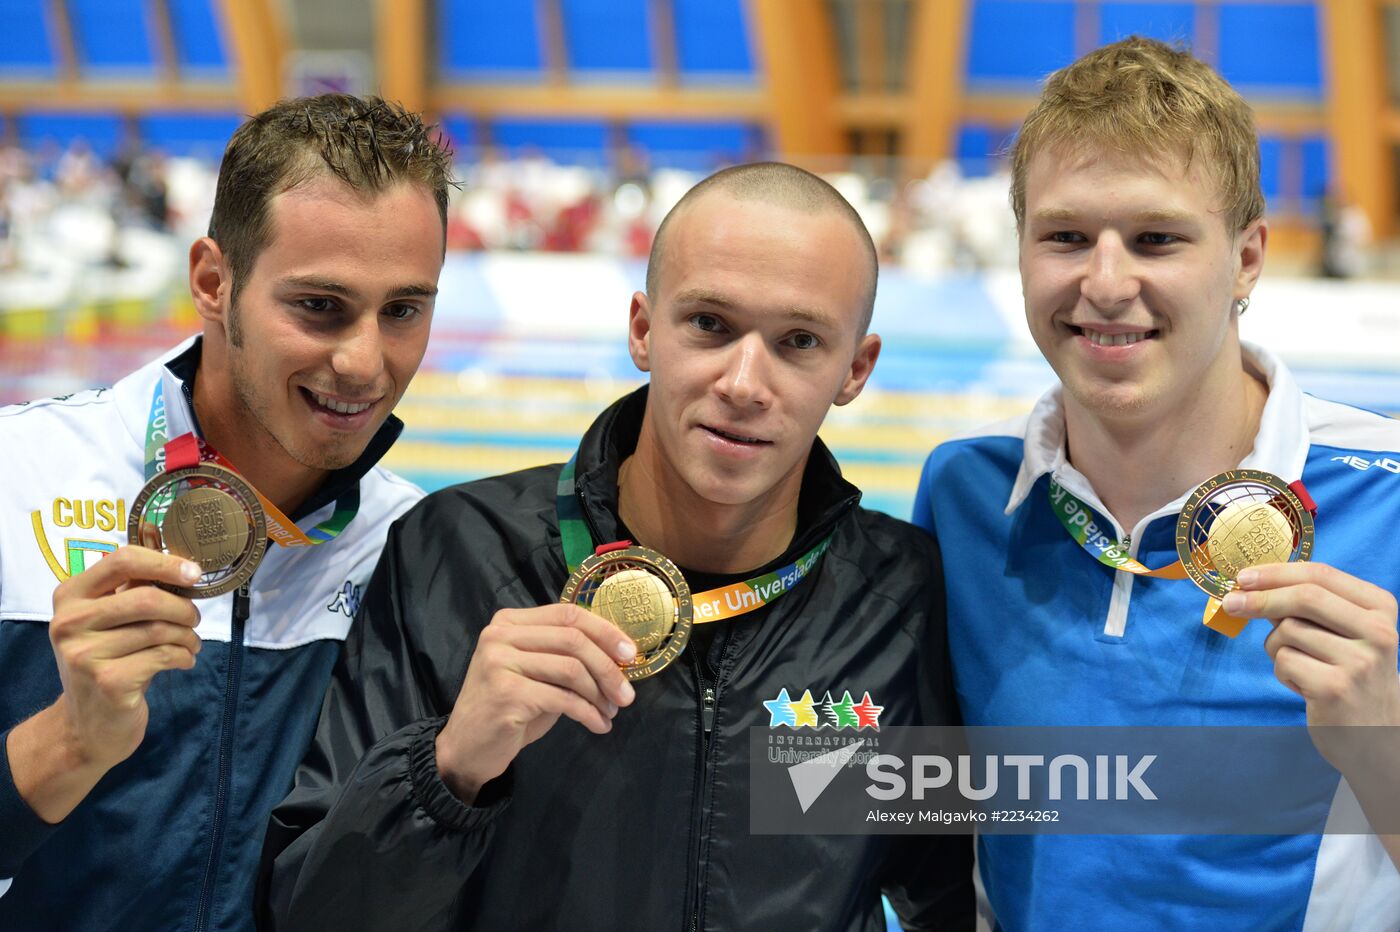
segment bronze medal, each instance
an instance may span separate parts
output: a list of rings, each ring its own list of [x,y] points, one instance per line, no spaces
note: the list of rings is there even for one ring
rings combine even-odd
[[[1234,587],[1236,578],[1244,568],[1269,563],[1309,560],[1314,542],[1314,522],[1306,506],[1280,477],[1258,470],[1238,469],[1219,474],[1201,485],[1189,496],[1177,522],[1176,549],[1188,576],[1209,595],[1220,600]]]
[[[207,462],[195,466],[160,473],[148,482],[133,502],[128,527],[128,542],[192,560],[200,565],[205,575],[191,586],[159,584],[163,588],[188,598],[209,598],[224,594],[248,582],[269,545],[264,512],[254,491],[235,471]]]
[[[631,663],[620,665],[628,680],[641,680],[661,671],[680,655],[687,643],[692,625],[691,593],[685,579],[673,563],[660,553],[641,546],[630,546],[625,548],[592,555],[585,559],[571,575],[561,595],[560,602],[578,604],[614,624],[636,642],[638,655]]]

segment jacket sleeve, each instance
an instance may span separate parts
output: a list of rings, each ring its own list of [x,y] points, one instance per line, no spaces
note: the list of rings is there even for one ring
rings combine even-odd
[[[7,750],[9,728],[0,733],[0,837],[5,840],[0,846],[0,897],[10,888],[10,881],[20,870],[26,860],[56,831],[58,826],[48,824],[38,817],[20,795],[13,781]]]
[[[489,846],[495,819],[510,801],[510,773],[486,785],[473,806],[463,805],[439,779],[434,742],[457,695],[435,674],[429,654],[418,644],[406,606],[417,605],[430,573],[405,571],[417,564],[412,515],[394,525],[333,675],[312,747],[297,773],[291,793],[273,813],[264,845],[258,888],[257,916],[260,927],[281,929],[438,928],[450,925],[462,889]],[[465,671],[469,642],[452,652],[456,672]]]
[[[57,830],[58,826],[44,822],[21,797],[14,782],[7,751],[9,735],[14,723],[0,723],[0,765],[0,840],[0,897],[11,887],[11,880],[20,870],[27,859]]]

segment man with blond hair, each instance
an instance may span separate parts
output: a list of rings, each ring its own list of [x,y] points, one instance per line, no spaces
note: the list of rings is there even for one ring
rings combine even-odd
[[[1259,182],[1258,144],[1249,107],[1215,72],[1188,53],[1136,37],[1097,50],[1052,76],[1016,139],[1012,194],[1029,331],[1060,379],[1027,416],[941,445],[926,462],[914,517],[943,540],[955,682],[968,725],[1201,726],[1400,725],[1396,608],[1400,558],[1384,544],[1400,521],[1396,476],[1359,471],[1355,463],[1400,456],[1400,424],[1377,415],[1303,395],[1276,356],[1239,339],[1238,323],[1263,268],[1268,229]],[[1394,929],[1400,926],[1400,836],[1319,834],[1260,836],[1122,835],[986,835],[979,842],[979,867],[986,915],[1005,929]],[[1320,508],[1314,562],[1274,563],[1243,570],[1222,611],[1251,623],[1232,641],[1200,623],[1203,594],[1187,583],[1137,573],[1176,561],[1175,527],[1188,495],[1210,477],[1242,466],[1303,483]],[[1316,748],[1339,772],[1317,795],[1335,810],[1358,803],[1373,823],[1395,792],[1397,748],[1389,737],[1364,749],[1313,731]],[[1099,545],[1081,544],[1067,515],[1089,511]]]

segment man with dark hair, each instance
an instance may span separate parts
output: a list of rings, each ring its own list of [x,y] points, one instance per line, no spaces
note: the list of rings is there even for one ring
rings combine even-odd
[[[0,444],[8,458],[0,517],[0,928],[250,928],[253,871],[269,810],[284,793],[310,736],[333,662],[392,519],[422,497],[419,490],[376,465],[403,427],[391,414],[424,355],[444,249],[449,157],[416,116],[380,100],[331,95],[281,102],[238,128],[225,151],[210,231],[189,250],[189,284],[204,332],[109,388],[0,410]],[[211,462],[236,470],[277,529],[266,557],[242,586],[197,602],[183,594],[211,579],[207,565],[127,543],[129,513],[142,486],[173,480],[176,467]]]
[[[631,297],[628,350],[651,384],[618,401],[593,423],[572,460],[436,492],[395,524],[327,698],[314,746],[268,832],[264,921],[280,928],[868,929],[883,926],[879,893],[884,889],[912,929],[971,928],[971,848],[965,837],[750,835],[749,728],[770,725],[802,702],[814,728],[813,696],[858,697],[873,726],[953,722],[934,542],[903,522],[865,510],[816,434],[831,405],[855,400],[877,360],[880,337],[864,332],[876,273],[868,232],[826,183],[792,166],[765,164],[732,168],[709,180],[674,208],[652,258],[647,290]],[[683,655],[635,688],[618,668],[664,651],[559,596],[587,559],[626,539],[674,560],[694,596],[696,626]],[[765,596],[732,602],[715,594],[737,590]]]

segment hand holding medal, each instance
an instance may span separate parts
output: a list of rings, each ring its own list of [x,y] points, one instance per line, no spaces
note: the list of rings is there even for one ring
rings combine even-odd
[[[581,562],[571,575],[561,595],[561,602],[576,604],[612,622],[636,643],[637,657],[621,667],[628,680],[640,680],[659,672],[680,655],[688,641],[692,625],[692,606],[690,589],[681,573],[670,560],[655,551],[625,541],[602,547]]]
[[[188,598],[211,598],[244,585],[252,577],[268,546],[267,524],[258,495],[236,471],[215,461],[217,455],[190,433],[166,444],[165,470],[151,478],[133,502],[128,528],[128,542],[191,560],[203,570],[202,576],[190,585],[156,584]]]
[[[1314,539],[1313,515],[1317,509],[1300,481],[1290,485],[1269,472],[1240,468],[1215,476],[1203,483],[1188,498],[1178,519],[1176,541],[1178,557],[1189,578],[1208,595],[1205,624],[1220,616],[1214,627],[1234,637],[1247,621],[1225,613],[1220,602],[1236,587],[1239,574],[1247,568],[1268,564],[1310,560]]]

